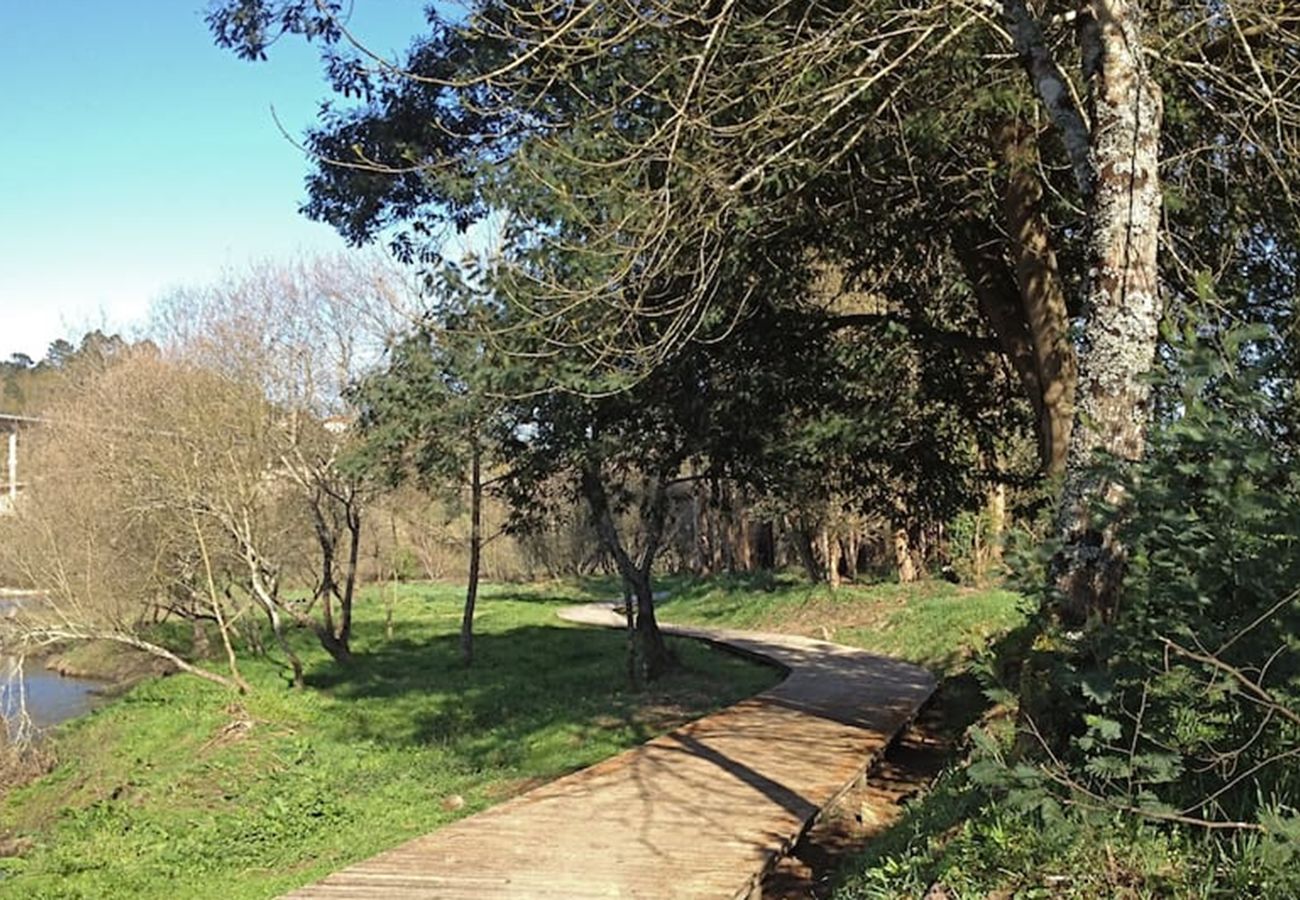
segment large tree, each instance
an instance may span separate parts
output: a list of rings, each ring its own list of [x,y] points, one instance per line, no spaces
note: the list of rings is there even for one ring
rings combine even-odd
[[[1297,12],[1290,3],[1254,0],[1222,2],[970,0],[952,4],[873,2],[694,3],[537,5],[485,0],[454,21],[430,12],[430,30],[401,61],[378,60],[345,25],[337,4],[225,0],[209,16],[218,40],[256,57],[284,30],[324,40],[335,89],[362,102],[327,114],[308,141],[320,158],[307,211],[361,241],[392,228],[396,245],[418,256],[439,222],[465,225],[490,210],[509,211],[495,288],[535,316],[549,338],[608,374],[658,362],[700,334],[721,335],[757,297],[790,299],[807,290],[815,260],[831,258],[890,304],[874,321],[900,321],[922,338],[942,338],[949,323],[997,339],[1036,413],[1043,467],[1061,475],[1057,612],[1069,623],[1108,614],[1125,553],[1113,536],[1090,527],[1089,505],[1119,499],[1118,488],[1091,466],[1098,453],[1134,460],[1143,448],[1159,322],[1168,302],[1190,300],[1207,278],[1241,289],[1226,317],[1267,317],[1294,283],[1297,108],[1287,98],[1297,76]],[[931,298],[960,303],[963,294],[974,318]],[[1246,184],[1268,202],[1241,204]]]

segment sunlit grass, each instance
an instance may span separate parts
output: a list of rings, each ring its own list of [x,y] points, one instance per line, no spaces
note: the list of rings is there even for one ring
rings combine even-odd
[[[461,592],[453,586],[402,587],[396,600],[393,639],[384,638],[384,608],[376,592],[366,593],[358,611],[355,663],[340,668],[301,633],[296,639],[308,662],[308,691],[293,691],[279,660],[248,660],[244,671],[256,690],[242,699],[198,679],[176,676],[143,684],[119,700],[64,728],[57,741],[61,764],[51,775],[9,797],[0,812],[4,827],[35,844],[22,858],[4,860],[0,895],[18,897],[269,897],[501,800],[538,782],[591,764],[683,721],[762,690],[780,676],[693,642],[675,643],[685,668],[643,694],[626,689],[622,634],[566,626],[553,615],[559,605],[583,598],[574,588],[486,589],[481,599],[474,669],[459,666],[456,643]]]
[[[937,581],[903,585],[891,583],[845,585],[835,591],[791,577],[771,578],[744,577],[701,581],[678,581],[662,607],[662,619],[684,623],[800,633],[912,661],[948,675],[961,669],[970,655],[1024,622],[1023,602],[1018,594],[999,588],[974,589]]]

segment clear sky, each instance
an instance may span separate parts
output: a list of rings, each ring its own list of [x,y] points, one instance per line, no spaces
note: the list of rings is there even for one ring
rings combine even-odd
[[[328,93],[315,50],[299,40],[284,40],[271,49],[269,63],[248,63],[214,46],[202,19],[207,0],[0,0],[0,82],[6,89],[0,112],[0,359],[21,351],[38,358],[58,336],[78,337],[89,327],[124,328],[143,314],[152,299],[172,286],[210,281],[224,267],[263,257],[344,246],[331,230],[298,215],[309,161],[277,131],[271,107],[290,131],[301,134]],[[421,0],[356,0],[351,25],[374,48],[395,52],[404,48],[423,22]]]

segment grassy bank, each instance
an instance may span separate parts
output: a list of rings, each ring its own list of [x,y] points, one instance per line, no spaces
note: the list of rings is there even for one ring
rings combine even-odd
[[[813,585],[796,578],[763,576],[671,581],[671,597],[662,604],[662,617],[668,622],[790,632],[826,639],[918,663],[946,676],[963,671],[971,655],[1025,621],[1019,595],[999,588],[974,589],[936,580],[901,586],[893,583],[846,585],[834,591],[823,585]]]
[[[242,699],[195,678],[177,676],[143,683],[120,699],[61,729],[56,742],[61,763],[50,775],[9,795],[0,811],[0,823],[12,836],[32,841],[24,856],[1,861],[0,897],[269,897],[501,800],[545,779],[581,768],[678,724],[760,690],[778,679],[778,674],[688,641],[676,643],[686,669],[641,695],[625,689],[622,634],[567,627],[552,612],[575,598],[572,591],[488,589],[480,602],[476,666],[467,672],[456,662],[460,591],[449,587],[403,587],[394,604],[394,637],[385,638],[383,604],[374,592],[363,597],[358,613],[355,663],[337,667],[304,634],[297,637],[309,664],[309,690],[296,692],[287,687],[287,673],[274,657],[245,664],[255,692]]]

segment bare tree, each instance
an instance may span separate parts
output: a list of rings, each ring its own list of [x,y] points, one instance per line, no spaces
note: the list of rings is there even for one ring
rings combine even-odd
[[[232,625],[244,610],[224,589],[235,556],[229,540],[196,502],[198,484],[212,475],[198,470],[202,460],[170,429],[182,425],[160,403],[183,407],[202,397],[208,410],[212,381],[168,366],[150,351],[135,351],[49,408],[47,422],[31,434],[34,469],[40,475],[4,543],[10,561],[41,594],[3,623],[7,643],[26,649],[60,642],[94,640],[111,641],[157,656],[185,671],[241,691],[246,690],[232,643]],[[219,675],[154,636],[152,627],[172,616],[217,626],[230,676]],[[194,436],[197,443],[211,437],[206,431]]]
[[[271,459],[267,464],[301,505],[317,545],[315,587],[308,602],[285,605],[276,597],[280,586],[270,561],[249,549],[246,561],[256,593],[279,635],[283,616],[315,632],[323,647],[340,663],[350,660],[353,610],[361,551],[363,513],[372,491],[358,468],[347,465],[355,416],[347,396],[360,373],[379,359],[389,340],[415,316],[418,296],[402,268],[378,254],[307,258],[288,263],[264,263],[228,276],[213,287],[179,292],[157,303],[152,332],[168,357],[194,363],[256,388],[266,400],[276,424],[260,436]],[[227,523],[250,548],[255,541],[241,515],[229,511]]]

